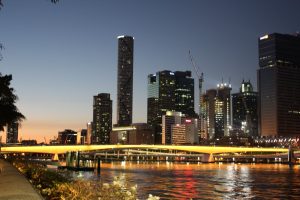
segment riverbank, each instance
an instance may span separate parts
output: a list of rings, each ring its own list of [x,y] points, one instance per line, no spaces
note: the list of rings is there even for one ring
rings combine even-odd
[[[13,166],[9,163],[1,159],[0,160],[0,200],[41,200],[43,199],[33,187],[29,181]]]
[[[29,181],[40,193],[44,199],[48,200],[52,199],[79,200],[92,200],[96,199],[107,200],[123,199],[132,200],[137,200],[137,187],[130,184],[121,177],[114,177],[114,180],[110,183],[104,183],[101,181],[85,180],[81,180],[74,178],[72,178],[67,170],[52,170],[47,168],[43,165],[35,163],[31,163],[25,160],[12,160],[13,165],[26,177]],[[157,200],[160,198],[150,195],[149,194],[148,200]],[[19,198],[13,198],[16,200],[23,200],[21,197]],[[25,200],[30,199],[35,200],[34,198],[26,198]],[[12,192],[15,187],[11,187]],[[14,167],[10,165],[11,169]]]

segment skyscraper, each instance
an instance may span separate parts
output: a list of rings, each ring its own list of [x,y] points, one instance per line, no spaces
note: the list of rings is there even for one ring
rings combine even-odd
[[[87,131],[86,144],[91,144],[92,135],[93,127],[93,123],[92,122],[88,122],[87,125]]]
[[[242,133],[248,136],[257,136],[258,134],[258,125],[257,104],[257,99],[258,97],[257,92],[253,92],[253,87],[250,81],[246,82],[243,80],[239,93],[232,94],[232,127],[235,132]]]
[[[259,103],[260,114],[259,117],[259,129],[262,136],[300,136],[300,35],[292,35],[273,33],[259,38],[259,60],[258,81]]]
[[[206,118],[205,120],[206,126],[205,124],[206,130],[205,130],[207,137],[208,138],[212,139],[215,138],[220,138],[224,136],[228,136],[231,123],[231,100],[230,96],[231,90],[231,86],[230,84],[222,83],[223,84],[218,84],[217,89],[211,89],[206,91],[206,94],[203,95],[203,103],[205,111]]]
[[[96,96],[94,96],[93,109],[93,121],[92,126],[93,124],[92,139],[92,143],[97,144],[109,144],[110,142],[110,133],[112,129],[112,101],[110,98],[110,94],[106,93],[101,93]]]
[[[161,137],[162,129],[161,130],[162,116],[168,111],[175,111],[180,112],[185,115],[189,117],[195,117],[194,106],[194,80],[191,76],[191,71],[184,71],[186,72],[177,71],[173,72],[166,70],[160,71],[155,74],[148,75],[148,84],[147,117],[147,123],[152,126],[155,130],[155,143],[162,143]]]
[[[117,126],[127,126],[132,124],[132,119],[133,85],[133,64],[134,42],[134,38],[130,36],[118,36],[118,72],[117,95]]]
[[[18,124],[17,122],[13,122],[7,125],[7,132],[6,143],[18,143]]]
[[[175,76],[175,107],[176,111],[182,112],[184,115],[189,116],[195,116],[194,105],[194,80],[192,77],[191,71],[183,71],[185,72],[180,71],[176,71],[174,72]]]

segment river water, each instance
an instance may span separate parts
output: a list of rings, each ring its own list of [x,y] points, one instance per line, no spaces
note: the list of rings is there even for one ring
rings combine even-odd
[[[162,199],[257,199],[300,199],[300,165],[291,166],[283,164],[242,164],[226,163],[197,164],[164,162],[150,163],[118,162],[102,163],[100,176],[92,172],[84,172],[84,179],[100,179],[104,182],[111,182],[115,176],[121,176],[132,185],[138,184],[138,195],[139,199],[146,199],[149,193],[158,196]]]

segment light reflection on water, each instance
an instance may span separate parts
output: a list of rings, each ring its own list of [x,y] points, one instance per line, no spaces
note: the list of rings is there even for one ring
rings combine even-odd
[[[300,166],[295,166],[291,167],[283,164],[224,164],[220,163],[202,164],[162,162],[153,163],[115,162],[110,163],[102,163],[100,177],[91,172],[84,172],[83,178],[96,180],[100,179],[104,182],[111,182],[114,176],[124,176],[127,181],[133,185],[138,184],[138,189],[139,199],[145,199],[150,194],[156,195],[164,199],[231,199],[300,199]]]

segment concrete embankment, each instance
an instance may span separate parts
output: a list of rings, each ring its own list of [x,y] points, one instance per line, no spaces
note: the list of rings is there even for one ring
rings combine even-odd
[[[43,199],[33,187],[30,183],[23,175],[19,173],[17,169],[9,163],[1,159],[0,160],[0,200],[41,200]]]

